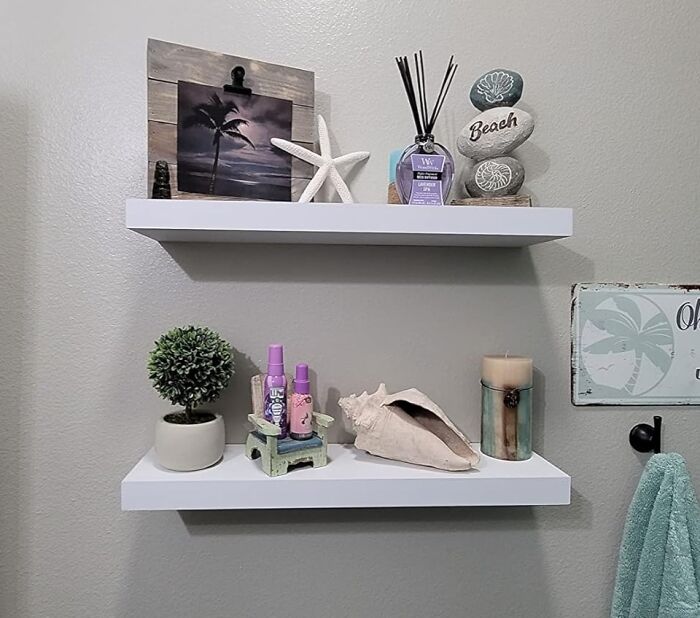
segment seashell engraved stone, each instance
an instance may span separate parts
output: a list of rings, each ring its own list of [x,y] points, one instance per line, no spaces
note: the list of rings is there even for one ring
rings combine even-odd
[[[497,197],[516,194],[524,182],[524,168],[518,160],[512,157],[497,157],[479,162],[470,168],[466,177],[465,185],[468,192],[472,197]]]
[[[508,107],[497,107],[483,112],[470,121],[461,132],[457,139],[457,147],[460,153],[467,157],[477,160],[481,160],[507,154],[525,142],[530,136],[534,129],[534,120],[530,114],[520,109]]]
[[[423,393],[415,389],[410,389],[391,395],[382,383],[374,394],[351,395],[340,399],[339,404],[352,426],[352,430],[356,433],[355,446],[374,455],[390,459],[452,471],[468,470],[477,466],[480,457],[472,448],[468,439],[452,422],[442,410]]]
[[[517,72],[505,69],[495,69],[486,73],[477,79],[470,91],[470,99],[473,105],[481,111],[502,106],[513,106],[521,99],[523,88],[523,79]]]

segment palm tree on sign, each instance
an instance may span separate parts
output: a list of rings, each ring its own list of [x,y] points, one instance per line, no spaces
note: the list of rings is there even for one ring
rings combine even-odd
[[[239,109],[232,100],[222,101],[218,94],[212,94],[208,103],[200,104],[194,107],[192,113],[183,120],[182,125],[185,129],[196,126],[203,127],[214,132],[212,144],[215,150],[209,187],[209,195],[214,193],[219,160],[221,141],[222,137],[227,136],[235,140],[240,140],[255,148],[251,140],[239,131],[240,126],[249,124],[247,120],[240,118],[227,119],[229,115],[238,113]]]
[[[669,369],[672,361],[671,355],[661,346],[673,346],[673,335],[671,327],[665,315],[660,311],[643,324],[640,310],[635,301],[626,296],[614,296],[613,300],[618,310],[595,309],[589,319],[597,328],[611,335],[586,347],[584,351],[593,354],[621,353],[633,351],[635,355],[635,363],[632,375],[623,388],[627,393],[633,394],[640,372],[642,360],[645,356],[665,375]]]

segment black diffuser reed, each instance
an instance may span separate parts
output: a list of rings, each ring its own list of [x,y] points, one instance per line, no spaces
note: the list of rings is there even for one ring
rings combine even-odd
[[[442,205],[447,197],[454,177],[454,161],[451,154],[441,145],[434,140],[433,131],[458,66],[453,62],[454,55],[450,59],[441,84],[439,92],[430,112],[426,90],[423,54],[422,50],[414,54],[415,80],[411,72],[411,67],[407,57],[397,57],[396,61],[404,86],[416,128],[415,142],[404,151],[396,167],[396,188],[402,203],[408,203],[418,205]]]
[[[437,98],[432,108],[432,112],[428,115],[428,107],[425,80],[425,70],[422,49],[418,53],[414,53],[414,59],[416,76],[415,83],[411,72],[410,64],[406,56],[395,58],[398,66],[415,123],[417,136],[425,137],[432,136],[433,129],[440,112],[458,66],[453,62],[454,56],[450,58]]]

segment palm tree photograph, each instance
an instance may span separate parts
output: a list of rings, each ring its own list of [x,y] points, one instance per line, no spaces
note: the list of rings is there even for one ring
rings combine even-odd
[[[180,81],[178,85],[177,166],[178,190],[190,193],[258,200],[291,201],[291,156],[271,146],[270,138],[277,137],[290,140],[292,125],[292,101],[258,95],[245,95],[225,92],[220,88]]]

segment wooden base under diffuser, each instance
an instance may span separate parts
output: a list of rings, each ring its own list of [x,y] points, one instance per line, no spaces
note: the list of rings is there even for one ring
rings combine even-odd
[[[498,197],[472,197],[452,200],[450,205],[476,206],[475,207],[481,206],[524,207],[532,207],[531,197],[526,195],[509,195]]]
[[[532,456],[531,422],[532,418],[532,359],[523,357],[501,356],[484,356],[482,363],[482,428],[481,447],[484,454],[499,459],[516,461],[527,460]]]

